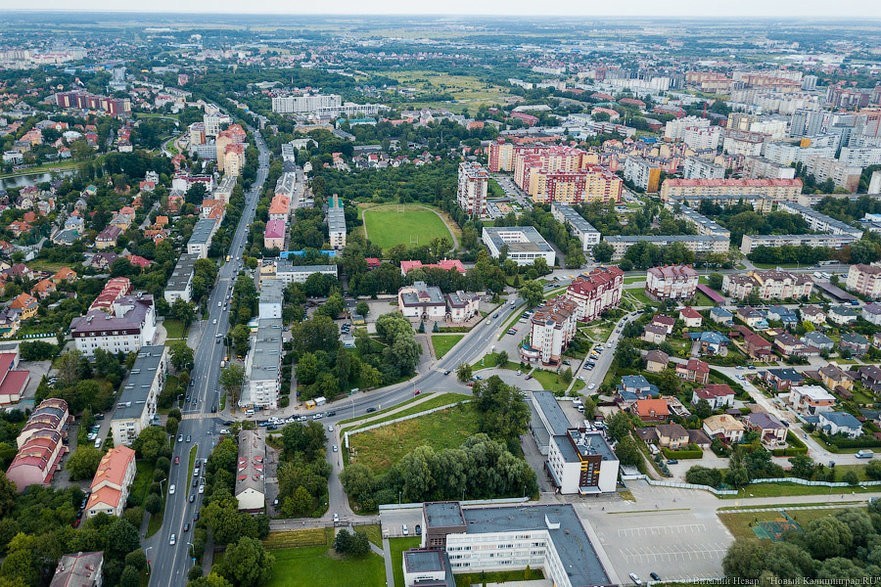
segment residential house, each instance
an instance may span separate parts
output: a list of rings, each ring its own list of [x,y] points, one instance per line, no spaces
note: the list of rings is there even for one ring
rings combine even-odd
[[[54,293],[57,289],[55,283],[49,279],[44,279],[35,284],[31,289],[31,294],[42,300],[46,299]]]
[[[30,224],[23,220],[17,220],[10,223],[8,227],[13,236],[17,238],[21,236],[30,232],[32,228]]]
[[[19,310],[21,313],[21,320],[26,320],[36,315],[39,308],[39,303],[36,298],[26,293],[21,293],[13,299],[9,306],[12,310]]]
[[[808,385],[804,386],[792,386],[789,395],[789,401],[792,407],[797,411],[811,415],[815,415],[821,412],[833,410],[836,400],[836,398],[822,387],[815,385]]]
[[[577,304],[564,296],[549,300],[543,305],[536,309],[530,320],[531,333],[529,347],[520,346],[521,361],[532,362],[539,360],[544,364],[558,364],[562,359],[563,353],[575,336],[577,329]]]
[[[788,429],[783,423],[771,414],[764,412],[754,412],[746,416],[743,421],[748,429],[757,432],[763,444],[769,447],[774,447],[785,444],[787,435]]]
[[[840,336],[839,348],[841,352],[848,351],[851,355],[858,356],[863,356],[868,352],[869,342],[865,336],[855,333],[845,333]]]
[[[881,367],[874,365],[865,365],[858,368],[857,372],[860,382],[866,387],[876,393],[881,393]]]
[[[801,385],[805,378],[797,371],[791,368],[771,368],[760,373],[761,378],[776,392],[788,392],[792,386]]]
[[[749,356],[755,360],[768,360],[771,356],[772,343],[771,343],[742,325],[736,325],[730,334],[732,336],[739,335],[743,340],[744,351]]]
[[[636,414],[643,422],[654,422],[667,421],[670,417],[670,413],[669,406],[666,399],[638,399],[631,408],[631,412]]]
[[[657,350],[651,350],[646,355],[646,371],[654,373],[663,371],[669,362],[669,355],[663,351]]]
[[[102,230],[96,237],[95,243],[95,247],[99,250],[115,247],[117,244],[118,237],[122,234],[122,230],[118,226],[109,225]]]
[[[881,348],[881,332],[880,332],[873,334],[872,346],[875,348]]]
[[[692,397],[692,404],[696,405],[701,399],[706,400],[712,409],[716,410],[725,407],[734,407],[735,391],[728,384],[708,384],[703,387],[694,390]]]
[[[675,324],[675,320],[673,317],[664,315],[654,315],[650,323],[651,325],[656,326],[663,327],[665,330],[665,334],[668,335],[672,334]]]
[[[778,305],[773,305],[768,308],[766,316],[768,320],[781,322],[785,328],[788,328],[796,326],[798,322],[798,318],[794,310]]]
[[[819,354],[819,350],[804,343],[804,342],[788,332],[783,332],[774,338],[773,345],[775,350],[783,357],[806,356]]]
[[[0,353],[0,406],[6,406],[17,404],[20,400],[25,388],[30,380],[30,372],[25,369],[18,369],[19,355],[17,347],[14,352],[4,352]]]
[[[829,435],[835,435],[840,434],[852,438],[857,438],[863,434],[862,425],[858,419],[850,413],[838,411],[826,411],[818,413],[819,421],[818,427],[825,433]]]
[[[701,327],[703,318],[699,312],[690,307],[683,307],[679,313],[679,319],[682,320],[686,328],[697,328]]]
[[[91,492],[85,510],[87,517],[93,517],[101,513],[113,516],[120,516],[126,505],[130,486],[136,474],[135,451],[127,446],[118,446],[109,450],[102,458],[91,484]]]
[[[723,414],[719,415],[714,415],[704,419],[702,428],[710,438],[719,438],[728,443],[735,443],[742,440],[745,428],[744,425],[729,414]]]
[[[727,355],[728,345],[731,342],[729,338],[716,331],[705,331],[701,332],[693,332],[688,334],[693,343],[698,345],[697,352],[700,355],[707,355],[711,356],[716,355],[724,356]]]
[[[689,437],[689,444],[695,445],[702,450],[710,450],[712,441],[710,437],[701,429],[690,429],[687,430]]]
[[[644,328],[642,339],[643,341],[655,344],[666,342],[667,330],[664,326],[652,324],[647,324]]]
[[[802,337],[802,341],[807,345],[816,348],[820,351],[825,351],[830,352],[834,349],[835,342],[830,338],[821,332],[813,331],[808,333],[807,333]]]
[[[10,338],[14,336],[20,328],[21,322],[21,311],[7,307],[0,310],[0,335],[4,338]]]
[[[263,512],[265,505],[265,479],[264,464],[266,453],[265,441],[257,431],[251,430],[242,430],[239,434],[239,449],[234,497],[238,500],[238,509],[243,511],[258,512]]]
[[[689,444],[689,436],[687,430],[679,424],[675,423],[669,424],[659,424],[655,427],[658,438],[658,442],[659,446],[673,450],[678,450],[685,447]]]
[[[862,307],[862,317],[869,322],[876,325],[881,325],[881,303],[873,302],[867,304]]]
[[[859,310],[852,306],[839,305],[837,306],[831,306],[827,313],[827,319],[831,322],[838,325],[843,325],[853,323],[859,318],[860,314]]]
[[[718,306],[710,309],[709,315],[711,320],[719,324],[729,326],[733,324],[733,314],[725,308],[719,307]]]
[[[710,373],[710,367],[708,363],[695,358],[690,358],[685,364],[677,363],[675,371],[677,376],[687,381],[690,381],[704,385],[708,382]]]
[[[62,267],[51,277],[52,281],[57,284],[61,284],[63,282],[70,283],[74,283],[77,278],[77,273],[68,267]]]
[[[628,394],[635,399],[658,397],[659,393],[657,386],[648,382],[648,381],[643,375],[626,375],[622,377],[620,391],[621,395]]]
[[[54,474],[60,467],[61,458],[68,451],[62,440],[66,437],[69,414],[67,403],[63,399],[51,398],[41,402],[31,414],[22,430],[16,439],[18,450],[6,472],[7,478],[14,483],[19,493],[24,492],[28,486],[38,484],[49,485]]]
[[[808,305],[800,309],[801,316],[803,321],[810,322],[815,325],[820,325],[825,323],[826,319],[826,312],[821,308],[815,305]]]
[[[846,390],[851,390],[853,387],[853,379],[850,374],[844,371],[839,367],[833,363],[828,363],[818,371],[821,381],[826,388],[830,390],[835,390],[839,387]]]
[[[765,329],[769,328],[766,316],[762,311],[751,307],[741,307],[736,310],[737,317],[749,327],[755,329]]]

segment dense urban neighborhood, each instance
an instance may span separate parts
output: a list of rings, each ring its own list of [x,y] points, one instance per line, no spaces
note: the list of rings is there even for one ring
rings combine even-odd
[[[4,9],[0,49],[0,587],[443,587],[510,584],[550,587],[712,583],[737,585],[868,584],[881,575],[881,30],[876,20],[619,18],[299,16],[45,12]]]

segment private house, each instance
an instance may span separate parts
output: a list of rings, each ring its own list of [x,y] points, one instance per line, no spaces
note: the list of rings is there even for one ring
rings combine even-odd
[[[754,412],[746,416],[743,421],[748,429],[757,432],[763,444],[767,447],[774,447],[785,444],[787,435],[788,429],[782,422],[772,415],[765,412]]]
[[[710,309],[709,314],[710,318],[713,322],[727,326],[733,325],[733,315],[731,312],[724,308],[718,306]]]
[[[679,319],[682,320],[686,328],[697,328],[701,327],[703,318],[699,312],[690,307],[683,307],[679,313]]]
[[[658,350],[651,350],[646,355],[646,371],[654,373],[663,371],[669,362],[669,355],[662,351]]]
[[[788,392],[794,386],[798,386],[804,381],[804,377],[797,371],[791,368],[772,368],[760,373],[760,376],[770,388],[777,392]]]
[[[822,387],[815,385],[809,385],[805,386],[792,386],[789,396],[789,402],[795,410],[804,414],[812,415],[816,415],[821,412],[832,411],[836,402],[836,398]]]
[[[735,325],[729,336],[738,336],[742,337],[743,343],[743,349],[747,355],[755,360],[764,361],[768,360],[771,356],[772,343],[771,343],[742,325]]]
[[[676,322],[673,317],[664,315],[654,315],[649,325],[665,328],[665,334],[668,335],[672,334]]]
[[[10,309],[17,310],[21,312],[20,316],[21,320],[26,320],[36,315],[39,308],[39,303],[36,298],[26,293],[21,293],[13,299],[9,306]]]
[[[631,402],[638,399],[655,398],[659,397],[659,391],[656,385],[649,383],[647,379],[641,375],[624,375],[621,380],[621,385],[619,389],[619,394],[622,400]]]
[[[817,331],[813,331],[805,334],[802,338],[802,341],[807,345],[816,348],[820,351],[825,351],[830,352],[833,350],[835,343],[831,338],[822,333]]]
[[[74,283],[78,276],[76,272],[71,269],[67,267],[62,267],[51,277],[52,281],[56,284],[60,284],[64,282],[69,283]]]
[[[840,351],[846,351],[855,356],[863,356],[868,352],[869,342],[865,336],[854,333],[846,333],[841,335],[839,346]]]
[[[778,305],[771,305],[767,311],[766,318],[771,321],[780,321],[784,327],[788,328],[796,326],[798,322],[798,318],[794,310]]]
[[[857,372],[860,382],[866,387],[876,393],[881,393],[881,367],[874,365],[865,365],[858,368]]]
[[[669,424],[658,424],[655,428],[658,439],[658,443],[660,447],[668,448],[672,450],[678,450],[685,447],[689,444],[689,435],[687,430],[679,424],[675,423]]]
[[[644,328],[642,340],[654,344],[659,344],[665,342],[668,333],[666,328],[664,326],[652,324],[647,324]]]
[[[689,429],[687,430],[689,437],[689,444],[695,445],[703,450],[710,450],[712,441],[710,437],[701,429]]]
[[[828,363],[818,370],[821,382],[828,390],[835,390],[839,387],[846,390],[851,390],[853,387],[853,379],[850,374],[844,371],[834,363]]]
[[[677,376],[682,379],[703,385],[708,382],[710,373],[710,368],[709,364],[696,358],[689,359],[685,364],[680,363],[676,365],[675,371]]]
[[[881,325],[881,303],[873,302],[862,306],[862,317],[869,322],[876,325]]]
[[[125,446],[118,446],[109,450],[102,458],[91,484],[91,492],[85,510],[87,517],[93,517],[100,513],[104,513],[111,516],[120,516],[126,505],[130,487],[136,472],[135,451]]]
[[[727,407],[734,407],[735,392],[728,384],[708,384],[701,388],[695,389],[692,396],[692,404],[695,405],[702,399],[707,401],[712,409],[715,410]]]
[[[660,422],[667,421],[670,416],[669,406],[666,399],[638,399],[631,408],[631,412],[637,415],[643,422]]]
[[[712,438],[719,438],[727,443],[735,443],[742,440],[745,428],[744,425],[729,414],[712,415],[705,419],[702,427],[706,434]]]
[[[30,293],[41,300],[44,300],[53,294],[57,289],[55,283],[49,279],[43,279],[33,286]]]
[[[118,238],[122,234],[122,230],[118,226],[109,225],[102,230],[96,237],[95,244],[96,249],[101,250],[116,247]]]
[[[697,347],[697,354],[710,356],[717,355],[723,356],[727,355],[730,339],[718,332],[714,331],[704,331],[702,332],[695,332],[689,333],[689,337]]]
[[[818,427],[825,433],[829,435],[841,434],[850,438],[855,438],[859,437],[863,434],[862,425],[858,419],[850,413],[830,410],[818,413],[819,420]]]
[[[446,315],[446,319],[455,324],[461,323],[469,320],[479,314],[479,309],[480,297],[479,295],[458,290],[445,295],[447,310]]]
[[[429,286],[424,282],[418,281],[411,286],[400,288],[398,295],[398,306],[405,318],[418,320],[443,321],[446,314],[446,301],[439,287]]]
[[[821,308],[815,305],[808,305],[800,309],[801,316],[803,321],[810,322],[815,325],[823,325],[826,321],[826,312]]]
[[[788,332],[783,332],[774,338],[773,344],[774,348],[781,356],[786,357],[800,356],[819,355],[819,350],[804,343],[804,342]]]
[[[839,305],[837,306],[831,306],[827,313],[827,320],[838,325],[845,325],[855,322],[860,316],[860,311],[852,306]]]
[[[266,452],[264,440],[256,430],[242,430],[239,434],[239,451],[237,464],[235,488],[235,496],[238,501],[238,510],[253,512],[263,512],[265,505],[265,487],[264,464]]]
[[[763,330],[769,328],[766,316],[762,311],[751,307],[741,307],[736,309],[736,316],[750,328]]]

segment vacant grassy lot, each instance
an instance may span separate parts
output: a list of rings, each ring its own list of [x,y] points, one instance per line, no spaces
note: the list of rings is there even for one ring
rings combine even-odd
[[[443,335],[432,335],[432,345],[434,349],[436,358],[439,359],[446,355],[447,352],[464,337],[464,334],[447,334]]]
[[[182,322],[174,319],[167,319],[163,321],[163,325],[167,333],[167,339],[179,339],[186,338],[186,330]]]
[[[438,73],[422,70],[390,72],[388,75],[398,80],[403,87],[416,89],[411,106],[416,107],[444,107],[458,111],[466,109],[473,113],[482,105],[504,104],[511,95],[504,87],[484,82],[473,76],[452,75],[447,73]],[[423,100],[437,94],[445,94],[450,96],[451,100]]]
[[[411,405],[405,409],[395,412],[391,412],[380,418],[367,422],[362,425],[357,423],[346,429],[356,429],[381,423],[387,422],[442,406],[449,405],[465,400],[470,400],[471,396],[459,393],[451,393],[430,394],[430,398]],[[425,395],[421,395],[414,398],[416,400],[423,399]]]
[[[568,386],[557,373],[544,370],[536,369],[531,373],[535,379],[541,383],[544,390],[555,392],[562,392],[566,390]],[[578,380],[573,388],[578,389],[584,385],[584,381]],[[564,370],[569,367],[563,367]]]
[[[410,537],[406,538],[393,538],[389,539],[391,560],[394,577],[394,581],[395,587],[405,587],[402,564],[402,553],[406,550],[420,546],[421,538],[417,537]]]
[[[727,513],[718,513],[719,518],[735,538],[755,538],[756,535],[752,528],[752,523],[777,520],[782,517],[778,511],[761,511],[759,512]],[[836,508],[809,510],[783,510],[802,527],[812,520],[834,515],[848,508]]]
[[[367,208],[363,212],[364,227],[370,241],[386,250],[398,244],[403,244],[409,246],[424,245],[436,238],[446,238],[453,242],[451,233],[444,221],[430,208],[418,206],[406,206],[390,205]]]
[[[420,417],[350,436],[350,444],[354,454],[349,461],[363,463],[377,473],[384,472],[408,453],[419,446],[428,445],[436,450],[458,447],[470,436],[477,432],[477,418],[471,406],[466,404]]]
[[[273,550],[272,554],[275,558],[273,577],[268,583],[268,587],[308,587],[316,585],[331,587],[380,587],[385,585],[385,572],[383,558],[371,552],[367,557],[357,559],[337,556],[333,551],[324,546],[304,547]]]

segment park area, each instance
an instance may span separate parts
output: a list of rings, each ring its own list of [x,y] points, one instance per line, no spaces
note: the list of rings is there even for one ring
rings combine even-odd
[[[344,557],[335,553],[332,547],[334,531],[330,528],[317,528],[301,531],[274,533],[265,541],[265,545],[275,559],[273,578],[268,582],[268,587],[303,587],[317,585],[332,587],[380,587],[386,584],[383,558],[373,553],[361,558]]]
[[[412,108],[444,108],[461,112],[466,109],[473,114],[482,106],[489,106],[503,104],[513,97],[505,87],[485,82],[474,76],[435,72],[424,70],[407,70],[388,73],[389,77],[396,79],[402,86],[415,91],[411,93],[412,101],[407,105]],[[446,95],[450,99],[442,99]]]
[[[465,404],[350,436],[349,440],[353,453],[348,462],[363,464],[378,474],[384,472],[415,448],[425,445],[437,450],[460,447],[467,438],[478,431],[477,416],[471,405]]]
[[[363,209],[362,214],[366,236],[372,242],[385,250],[400,244],[411,247],[429,244],[434,238],[445,238],[455,245],[450,229],[440,215],[441,213],[429,207],[417,205],[402,205],[397,204],[376,206]]]

